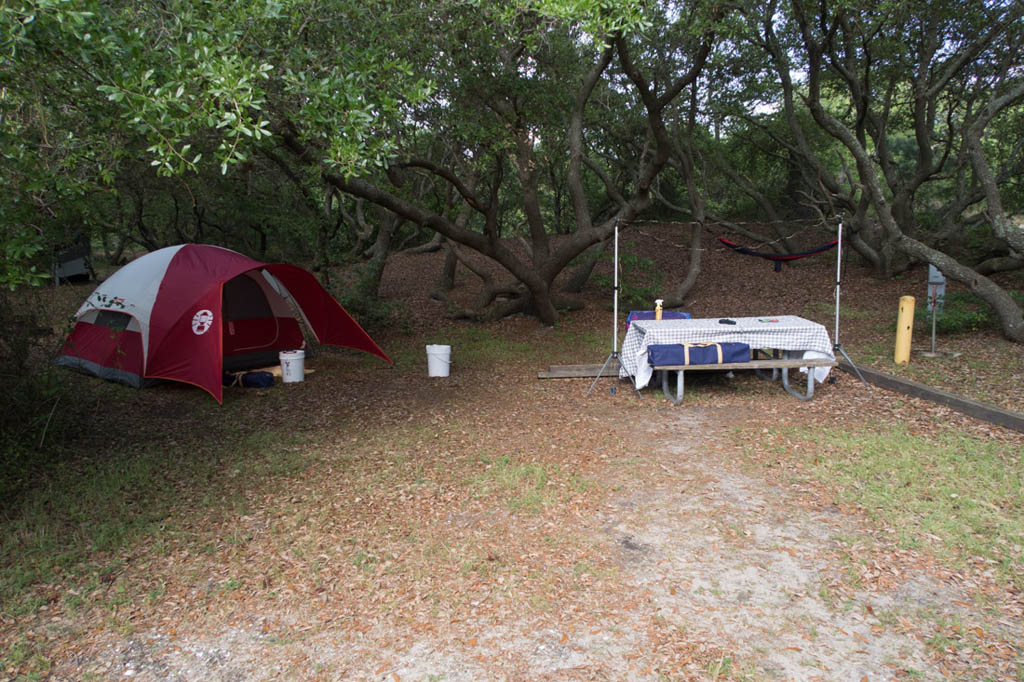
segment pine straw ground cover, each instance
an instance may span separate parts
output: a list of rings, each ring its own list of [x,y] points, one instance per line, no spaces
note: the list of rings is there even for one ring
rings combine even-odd
[[[695,377],[680,408],[648,390],[640,400],[627,384],[605,379],[586,397],[591,380],[536,380],[536,372],[552,364],[601,362],[609,351],[611,319],[607,291],[592,287],[589,308],[546,330],[525,317],[481,326],[444,322],[444,308],[425,295],[441,263],[431,255],[399,257],[387,273],[385,296],[407,302],[402,326],[374,335],[397,362],[394,368],[355,353],[322,351],[306,363],[313,371],[302,384],[229,392],[222,407],[194,388],[170,385],[139,392],[72,375],[80,417],[77,451],[16,499],[4,501],[0,679],[300,680],[1024,679],[1024,571],[1021,486],[1024,437],[930,404],[865,386],[843,373],[804,404],[754,377]],[[734,255],[711,250],[691,310],[697,316],[800,314],[830,326],[834,264],[810,260],[777,274],[757,260],[737,267]],[[1011,409],[1022,410],[1019,349],[987,333],[941,340],[964,355],[932,360],[936,385]],[[842,344],[854,359],[886,369],[898,296],[925,291],[921,273],[880,284],[853,272],[844,279]],[[453,345],[453,374],[444,380],[426,377],[425,342]],[[671,267],[674,247],[640,233],[631,247]],[[454,296],[472,300],[474,283],[461,275]]]

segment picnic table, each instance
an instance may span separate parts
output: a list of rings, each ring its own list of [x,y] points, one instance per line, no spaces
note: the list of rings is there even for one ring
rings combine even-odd
[[[771,370],[771,379],[780,378],[786,391],[804,400],[812,398],[815,381],[822,382],[836,363],[832,344],[825,326],[797,316],[777,316],[664,320],[636,320],[630,325],[622,345],[619,377],[631,379],[638,390],[648,385],[655,371],[661,371],[664,392],[677,404],[682,401],[684,371],[693,371],[752,369],[765,371]],[[736,342],[748,344],[753,352],[751,362],[698,365],[673,365],[651,366],[648,360],[648,347],[658,344],[717,343]],[[789,369],[807,369],[808,385],[805,395],[799,394],[790,387]],[[670,392],[668,374],[671,370],[677,373],[677,387],[675,397]]]

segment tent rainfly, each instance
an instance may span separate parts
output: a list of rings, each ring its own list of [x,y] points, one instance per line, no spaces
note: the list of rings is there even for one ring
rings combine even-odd
[[[140,388],[151,379],[164,379],[193,384],[207,391],[222,403],[222,372],[275,364],[279,351],[304,347],[302,330],[292,311],[296,309],[320,343],[361,350],[392,362],[382,350],[309,271],[289,264],[265,264],[228,249],[211,245],[189,244],[161,248],[127,264],[102,283],[78,309],[75,325],[56,364]]]

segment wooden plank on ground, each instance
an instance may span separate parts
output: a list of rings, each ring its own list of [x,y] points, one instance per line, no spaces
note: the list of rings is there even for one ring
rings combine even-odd
[[[978,419],[1024,433],[1024,414],[1014,412],[966,398],[907,379],[883,373],[876,370],[858,366],[855,371],[853,366],[846,362],[840,362],[838,367],[855,376],[859,370],[864,379],[871,384],[906,395],[931,401],[951,408]]]
[[[585,364],[583,365],[552,365],[545,371],[538,372],[538,379],[563,378],[592,378],[597,377],[602,368],[603,364]],[[618,376],[618,363],[614,361],[607,363],[601,376],[614,378]]]
[[[251,370],[241,370],[229,373],[239,376],[251,371],[263,371],[271,373],[278,378],[282,378],[282,369],[280,364],[253,369]],[[304,367],[304,375],[309,375],[316,372],[316,370]]]

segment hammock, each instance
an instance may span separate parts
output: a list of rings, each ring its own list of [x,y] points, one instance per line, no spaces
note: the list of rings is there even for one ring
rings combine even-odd
[[[759,257],[769,260],[774,262],[774,268],[777,273],[781,271],[783,262],[795,260],[820,253],[830,249],[834,247],[838,244],[838,240],[834,240],[816,248],[805,252],[793,254],[783,254],[760,252],[749,249],[742,246],[722,237],[717,237],[718,241],[733,250],[742,254]]]

